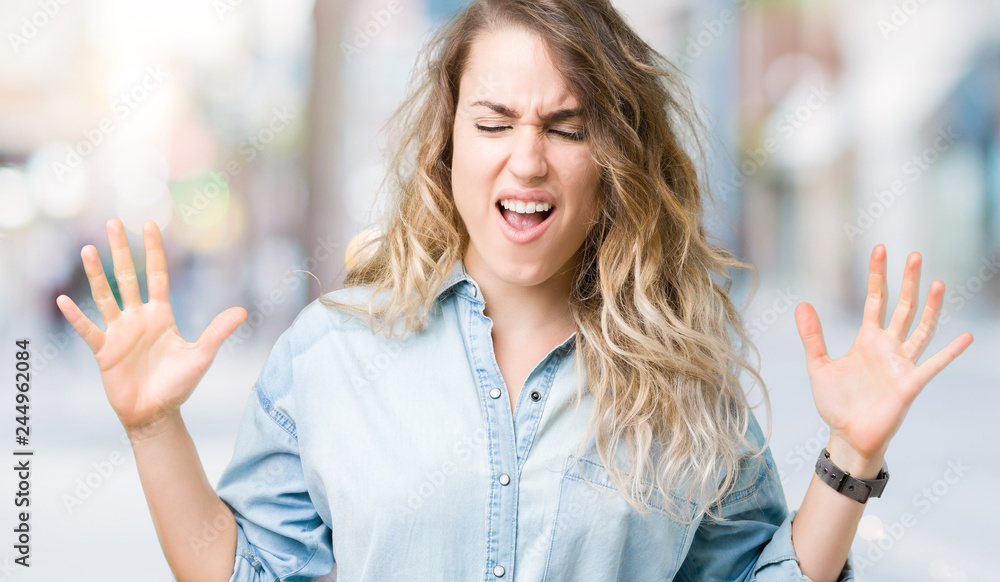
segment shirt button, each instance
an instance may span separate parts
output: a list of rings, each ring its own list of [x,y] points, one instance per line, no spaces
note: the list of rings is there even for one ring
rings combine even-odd
[[[536,391],[532,391],[530,394],[531,400],[536,401],[540,400],[540,393]]]
[[[498,388],[492,388],[489,393],[490,396],[495,399],[500,397],[502,391]]]
[[[501,577],[504,575],[505,571],[503,567],[499,565],[498,565],[494,567],[493,572],[496,577]]]
[[[506,474],[501,474],[499,478],[499,483],[500,481],[501,485],[505,485],[509,484],[510,480],[509,476]]]

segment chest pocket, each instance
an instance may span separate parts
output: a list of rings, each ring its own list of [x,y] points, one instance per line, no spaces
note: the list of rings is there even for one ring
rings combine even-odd
[[[678,569],[698,522],[685,525],[671,518],[658,491],[654,490],[648,501],[649,510],[644,516],[630,506],[618,492],[605,467],[598,461],[583,457],[576,463],[570,462],[561,479],[557,506],[543,582],[567,582],[576,580],[629,581],[671,580]],[[697,509],[696,504],[677,500],[678,507],[683,507],[687,518],[693,518]]]

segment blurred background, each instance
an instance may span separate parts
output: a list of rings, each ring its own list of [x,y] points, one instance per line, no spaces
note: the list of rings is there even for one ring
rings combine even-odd
[[[80,248],[95,244],[114,287],[104,222],[117,216],[126,224],[145,297],[141,224],[153,219],[163,231],[178,327],[193,342],[220,310],[239,304],[250,312],[182,411],[213,485],[229,460],[248,394],[275,339],[321,288],[302,269],[316,274],[327,291],[341,287],[347,243],[374,220],[372,203],[382,172],[380,126],[401,99],[422,42],[463,3],[452,0],[215,0],[210,1],[4,0],[0,9],[0,330],[10,363],[16,338],[32,340],[31,569],[16,565],[12,527],[0,534],[0,580],[171,580],[143,498],[130,447],[105,397],[93,355],[56,309],[55,296],[67,293],[101,326],[81,265]],[[733,291],[747,318],[773,405],[771,445],[791,510],[800,505],[818,452],[829,438],[814,406],[792,311],[803,300],[818,308],[832,358],[847,352],[860,323],[870,252],[878,242],[887,245],[892,310],[908,252],[923,254],[922,303],[934,279],[946,282],[945,314],[924,360],[966,330],[976,336],[973,345],[931,383],[916,401],[887,453],[892,479],[882,499],[871,500],[853,547],[859,580],[995,580],[994,529],[1000,510],[992,500],[998,478],[995,432],[989,428],[1000,405],[996,359],[1000,346],[1000,3],[995,1],[859,0],[823,1],[613,0],[642,37],[686,72],[712,137],[707,174],[716,197],[705,219],[716,239],[758,268],[761,282],[753,294],[745,277]],[[0,479],[0,498],[12,499],[18,481],[10,471]],[[14,435],[13,402],[0,420],[3,434]],[[2,524],[16,524],[15,506],[4,504]]]

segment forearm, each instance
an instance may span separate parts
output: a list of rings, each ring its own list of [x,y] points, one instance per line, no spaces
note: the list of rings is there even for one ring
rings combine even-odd
[[[866,506],[836,491],[813,474],[811,481],[801,506],[792,523],[792,541],[797,560],[802,573],[815,582],[835,582],[843,569],[860,520]],[[882,466],[882,459],[862,459],[839,442],[832,440],[827,447],[833,463],[858,478],[871,479],[876,478]]]
[[[236,523],[231,511],[215,492],[207,478],[193,442],[177,411],[162,420],[155,426],[129,433],[139,475],[155,529],[166,559],[178,582],[199,581],[227,582],[233,574],[237,538]]]

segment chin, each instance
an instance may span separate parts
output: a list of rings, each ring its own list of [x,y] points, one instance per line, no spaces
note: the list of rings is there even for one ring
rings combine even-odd
[[[509,284],[525,287],[530,287],[538,285],[542,283],[551,277],[552,273],[543,272],[543,268],[535,264],[519,264],[515,261],[511,259],[504,259],[502,269],[497,272],[497,276]]]

